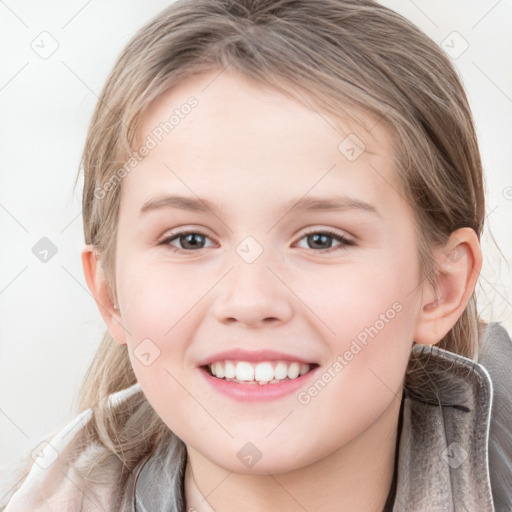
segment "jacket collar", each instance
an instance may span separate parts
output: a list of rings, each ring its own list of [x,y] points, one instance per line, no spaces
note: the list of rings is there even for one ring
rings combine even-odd
[[[396,495],[393,512],[404,512],[408,510],[457,511],[476,510],[494,512],[488,460],[488,449],[493,391],[493,385],[489,374],[484,366],[470,359],[433,346],[414,345],[408,367],[404,392],[402,431],[399,444]]]
[[[404,512],[412,510],[451,511],[480,510],[494,512],[488,460],[489,429],[493,392],[491,378],[484,366],[470,359],[436,347],[415,344],[412,348],[406,374],[401,411],[401,427],[395,470],[395,497],[392,512]],[[147,512],[157,510],[179,512],[185,511],[184,492],[184,478],[187,458],[186,445],[170,430],[167,442],[163,443],[140,463],[134,472],[135,481],[132,498],[133,512]]]

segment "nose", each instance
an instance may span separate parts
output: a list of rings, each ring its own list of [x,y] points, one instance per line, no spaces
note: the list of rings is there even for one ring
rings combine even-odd
[[[255,327],[272,323],[277,324],[289,321],[293,313],[291,300],[293,295],[286,282],[286,277],[282,276],[278,266],[262,255],[255,262],[247,263],[241,259],[233,261],[234,265],[225,278],[218,284],[219,290],[214,305],[214,314],[218,321],[225,324],[237,323],[247,327]]]

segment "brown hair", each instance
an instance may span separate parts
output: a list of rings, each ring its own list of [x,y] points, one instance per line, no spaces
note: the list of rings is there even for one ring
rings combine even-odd
[[[269,86],[307,105],[312,98],[314,107],[339,119],[348,112],[356,120],[359,112],[369,114],[389,128],[395,144],[396,168],[406,200],[411,204],[416,216],[418,254],[424,278],[436,285],[436,270],[432,249],[443,246],[452,232],[461,227],[471,227],[480,237],[484,220],[484,191],[481,161],[471,113],[462,84],[452,64],[436,44],[404,17],[371,0],[178,0],[142,28],[122,51],[102,91],[90,124],[82,159],[85,182],[83,193],[83,216],[85,240],[99,252],[113,301],[116,297],[116,284],[114,280],[115,243],[122,181],[112,186],[106,186],[137,148],[141,120],[150,103],[161,94],[189,77],[214,72],[237,73],[257,83]],[[168,435],[168,429],[144,398],[139,397],[131,430],[124,425],[125,415],[106,407],[106,396],[136,382],[125,345],[118,345],[107,331],[82,386],[79,409],[92,408],[93,414],[89,429],[89,443],[98,443],[98,468],[113,454],[122,454],[127,473]],[[474,359],[478,356],[479,323],[474,292],[464,312],[438,346]]]

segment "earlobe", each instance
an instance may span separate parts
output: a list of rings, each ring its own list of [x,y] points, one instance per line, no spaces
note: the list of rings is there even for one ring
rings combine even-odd
[[[438,270],[436,277],[437,283],[437,293],[426,278],[423,284],[421,307],[416,320],[414,339],[418,344],[433,345],[441,341],[455,324],[463,312],[474,290],[482,265],[482,255],[478,237],[473,229],[465,227],[457,230],[452,233],[446,245],[435,253]]]
[[[92,245],[86,245],[82,251],[81,255],[84,274],[88,287],[96,303],[101,315],[114,339],[121,344],[126,344],[126,332],[122,324],[119,308],[113,304],[109,291],[108,284],[105,277],[98,254]]]

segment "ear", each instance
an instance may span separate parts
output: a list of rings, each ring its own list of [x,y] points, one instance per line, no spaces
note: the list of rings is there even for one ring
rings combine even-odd
[[[436,252],[436,259],[439,271],[437,275],[438,291],[438,296],[427,279],[423,282],[421,307],[416,322],[414,337],[416,344],[433,345],[441,341],[461,316],[474,290],[482,265],[482,255],[478,236],[472,228],[464,227],[453,232],[444,247]]]
[[[98,256],[92,245],[86,245],[81,254],[84,273],[88,287],[95,300],[99,310],[113,338],[120,344],[126,344],[126,332],[122,324],[120,311],[118,307],[115,307],[110,296],[108,287],[103,270],[101,266],[101,261]]]

